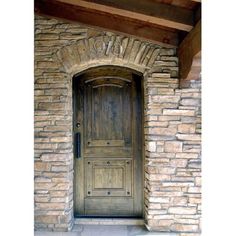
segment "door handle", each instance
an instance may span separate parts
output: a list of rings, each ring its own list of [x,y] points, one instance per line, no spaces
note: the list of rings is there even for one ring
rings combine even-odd
[[[77,159],[81,158],[81,135],[79,132],[75,134],[75,155]]]

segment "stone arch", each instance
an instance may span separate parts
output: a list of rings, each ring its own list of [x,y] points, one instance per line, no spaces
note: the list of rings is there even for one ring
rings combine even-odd
[[[144,116],[162,116],[162,110],[165,106],[158,109],[154,103],[156,102],[154,96],[162,89],[165,94],[165,89],[173,91],[178,85],[178,79],[176,79],[176,74],[172,75],[172,68],[176,68],[176,62],[162,61],[160,57],[169,57],[175,55],[175,49],[168,49],[143,41],[129,37],[118,35],[110,36],[99,36],[78,40],[62,47],[54,53],[53,59],[63,73],[67,75],[68,85],[67,104],[72,115],[72,78],[77,74],[93,67],[105,66],[109,65],[129,68],[135,71],[142,73],[143,77],[144,95]],[[157,151],[156,142],[159,138],[155,139],[158,132],[161,135],[168,135],[168,140],[175,139],[176,130],[169,127],[157,127],[153,128],[149,123],[144,131],[144,137],[145,141],[144,150],[145,155],[143,164],[145,165],[143,169],[148,168],[145,162],[146,159],[159,157]],[[159,227],[159,222],[152,218],[153,213],[148,209],[152,207],[152,196],[146,194],[148,186],[153,174],[150,172],[144,180],[144,201],[149,201],[150,203],[144,213],[144,220],[146,225],[149,230],[169,230],[170,225]],[[65,210],[68,214],[68,218],[71,218],[68,228],[70,230],[74,223],[73,216],[73,206]],[[157,102],[162,102],[164,94],[160,94],[157,98]],[[67,157],[70,162],[73,163],[73,153],[70,153]],[[72,179],[70,179],[70,184],[72,188]],[[173,97],[177,100],[179,97]],[[71,168],[70,175],[73,172]]]
[[[68,88],[68,102],[72,108],[72,80],[75,75],[79,73],[82,73],[88,69],[90,69],[101,66],[115,66],[127,68],[142,74],[143,79],[144,91],[146,88],[145,82],[151,73],[155,62],[159,56],[161,48],[160,46],[136,39],[118,35],[113,35],[111,36],[99,36],[83,39],[64,46],[54,53],[53,58],[60,68],[60,70],[67,74],[67,78],[70,84]],[[69,209],[69,214],[72,219],[73,217],[73,209]],[[143,218],[147,221],[147,214],[144,212]],[[70,229],[74,223],[72,220],[68,229]],[[147,148],[147,144],[144,147],[144,152],[148,151]],[[69,159],[72,161],[73,157],[72,152]],[[142,129],[144,129],[144,122],[142,125]],[[143,164],[144,166],[145,160],[144,159]],[[145,192],[143,188],[143,194]]]
[[[69,89],[69,94],[68,98],[70,105],[72,101],[72,80],[77,73],[82,73],[89,69],[101,66],[113,66],[124,67],[130,69],[139,73],[143,75],[143,80],[149,74],[147,73],[152,67],[160,51],[160,47],[147,42],[143,42],[137,39],[125,37],[126,36],[98,36],[87,39],[87,38],[74,42],[59,49],[54,55],[54,60],[60,65],[60,69],[67,75],[71,85],[68,89]],[[73,159],[73,155],[70,155],[70,159]],[[143,159],[143,165],[145,162]],[[72,210],[69,211],[72,213]],[[143,191],[144,194],[144,188]]]
[[[72,76],[77,73],[87,69],[93,67],[101,65],[114,65],[127,67],[138,71],[143,73],[153,67],[154,62],[160,51],[160,46],[152,44],[147,42],[143,42],[137,39],[125,37],[125,36],[114,36],[100,36],[94,37],[87,39],[83,39],[75,42],[69,45],[63,47],[54,54],[58,60],[62,65],[66,73],[70,74]]]

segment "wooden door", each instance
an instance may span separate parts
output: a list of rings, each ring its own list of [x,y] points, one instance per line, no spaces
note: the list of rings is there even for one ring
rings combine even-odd
[[[75,78],[74,89],[75,98],[74,107],[75,118],[74,119],[74,130],[75,134],[80,134],[80,143],[76,140],[75,147],[80,145],[80,158],[75,159],[75,216],[98,216],[125,217],[130,216],[137,217],[142,216],[143,187],[142,154],[142,134],[141,130],[142,118],[142,105],[141,82],[140,77],[133,74],[130,71],[112,68],[104,68],[88,72],[79,77]],[[78,157],[78,153],[74,153]]]

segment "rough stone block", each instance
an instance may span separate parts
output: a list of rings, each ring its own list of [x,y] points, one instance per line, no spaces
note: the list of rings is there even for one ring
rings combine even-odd
[[[168,126],[168,122],[166,121],[161,122],[155,121],[148,121],[147,123],[147,127],[167,127]]]
[[[54,153],[48,153],[46,154],[42,154],[40,159],[43,161],[47,162],[62,161],[67,161],[72,159],[72,155],[71,153],[67,153],[63,154],[63,153],[58,154]]]
[[[179,99],[180,101],[180,96],[171,96],[167,95],[169,96],[161,95],[153,95],[152,98],[153,102],[164,103],[178,103]]]
[[[201,198],[197,197],[189,197],[188,200],[189,203],[192,204],[201,204]]]
[[[174,95],[174,90],[171,88],[164,88],[160,87],[162,88],[156,87],[151,87],[147,89],[147,94],[154,95]]]
[[[37,68],[42,68],[43,69],[48,67],[51,68],[58,68],[59,66],[57,62],[49,61],[38,61],[37,64]]]
[[[39,176],[40,177],[35,177],[34,180],[36,182],[42,182],[40,183],[44,182],[42,183],[48,182],[49,183],[53,181],[51,179],[47,177]]]
[[[173,206],[186,206],[188,201],[188,198],[186,197],[178,197],[176,196],[170,199],[172,200],[170,201]]]
[[[200,169],[201,169],[201,161],[198,159],[194,160],[190,160],[188,164],[188,168],[192,168],[195,169],[193,168]]]
[[[54,142],[71,142],[72,141],[72,137],[53,137],[49,139],[51,140],[49,141]]]
[[[151,152],[155,152],[156,150],[156,142],[148,142],[147,145],[147,150]]]
[[[162,203],[169,203],[169,198],[167,197],[150,197],[148,198],[149,202]]]
[[[155,77],[162,78],[170,78],[170,74],[168,73],[159,73],[155,72],[150,75],[155,78]]]
[[[70,166],[52,166],[51,170],[53,171],[51,172],[68,172],[70,168],[68,167]]]
[[[190,215],[196,214],[196,207],[170,207],[168,211],[168,213],[172,214],[183,215],[183,214]]]
[[[171,230],[175,231],[190,232],[194,232],[198,231],[198,225],[190,224],[191,225],[187,224],[174,224],[171,226]]]
[[[186,167],[187,165],[187,159],[172,159],[170,162],[171,167],[172,166],[179,167]]]
[[[189,99],[185,98],[187,99],[182,99],[180,102],[181,105],[188,106],[199,106],[200,104],[200,99],[195,99],[187,98]]]
[[[53,189],[51,188],[55,186],[55,183],[47,182],[35,182],[34,187],[35,190],[46,190]]]
[[[161,205],[162,204],[156,203],[147,202],[146,204],[148,208],[149,209],[153,209],[157,210],[162,208]]]
[[[52,224],[59,223],[58,218],[58,216],[56,215],[49,215],[51,216],[47,215],[36,215],[34,219],[36,223],[41,223]]]
[[[182,158],[191,159],[195,159],[199,157],[199,154],[197,153],[188,153],[182,152],[184,153],[176,153],[176,158]]]
[[[151,174],[147,176],[147,179],[151,181],[166,181],[170,180],[170,175],[158,174]]]
[[[196,127],[195,129],[195,124],[179,124],[178,127],[178,132],[181,133],[195,133]]]
[[[170,56],[174,56],[176,54],[176,50],[174,49],[160,49],[160,53],[158,53],[162,56],[167,56],[165,55]]]
[[[159,167],[159,173],[162,174],[174,174],[176,170],[176,168],[170,167]]]
[[[188,190],[189,193],[201,193],[201,187],[189,187]]]
[[[38,161],[34,163],[34,170],[37,171],[49,171],[51,167],[51,164],[50,163],[40,162],[42,161],[38,162]]]
[[[201,177],[195,177],[195,182],[196,186],[201,186]]]
[[[50,196],[48,194],[40,195],[38,193],[38,196],[36,192],[36,195],[34,197],[34,201],[37,202],[42,202],[40,203],[45,202],[49,202],[50,200]]]
[[[177,128],[175,127],[161,128],[163,127],[152,127],[154,128],[149,128],[148,130],[148,134],[163,135],[168,136],[172,136],[176,134],[177,130]]]
[[[165,219],[160,220],[158,222],[158,226],[163,226],[168,227],[174,223],[174,220],[170,219],[171,220]]]
[[[195,115],[195,111],[193,110],[186,110],[170,109],[163,109],[163,115],[168,115],[173,116],[171,115],[176,116],[193,116]]]
[[[199,134],[178,134],[176,135],[179,140],[183,140],[196,141],[200,141],[201,139],[201,135]]]
[[[179,121],[180,120],[180,116],[160,116],[159,119],[159,121]]]
[[[165,152],[169,152],[172,153],[172,152],[174,153],[178,152],[182,152],[182,149],[183,143],[178,141],[166,141],[164,147]]]

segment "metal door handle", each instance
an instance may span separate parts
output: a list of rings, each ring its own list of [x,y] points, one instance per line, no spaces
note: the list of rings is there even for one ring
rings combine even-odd
[[[81,136],[79,132],[75,134],[75,155],[77,159],[81,158]]]

